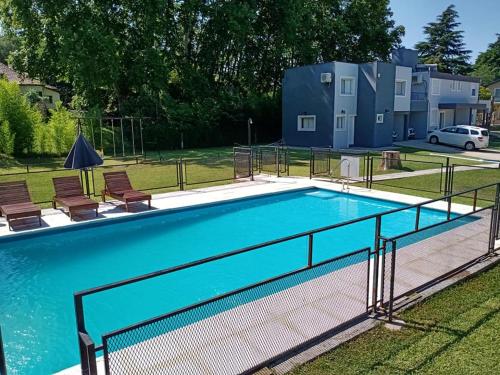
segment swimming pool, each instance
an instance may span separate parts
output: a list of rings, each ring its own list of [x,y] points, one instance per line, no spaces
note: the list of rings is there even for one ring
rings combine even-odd
[[[60,370],[78,363],[78,356],[73,301],[74,292],[270,240],[404,206],[399,203],[318,189],[305,189],[172,212],[159,212],[114,223],[91,224],[85,227],[34,234],[26,237],[0,240],[0,324],[3,330],[9,373],[47,373]],[[301,238],[184,271],[106,292],[86,298],[86,325],[95,340],[103,333],[174,309],[305,265],[307,258],[307,238]],[[314,262],[373,245],[374,219],[315,235]],[[383,217],[382,232],[383,236],[392,236],[414,229],[415,210],[406,210]],[[420,227],[446,220],[446,212],[422,208]],[[472,220],[467,218],[455,221],[459,225]]]

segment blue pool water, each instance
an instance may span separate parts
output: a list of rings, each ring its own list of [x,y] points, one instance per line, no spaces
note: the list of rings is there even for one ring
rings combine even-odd
[[[139,218],[75,229],[28,236],[24,238],[0,241],[0,318],[9,370],[14,374],[42,374],[60,370],[78,363],[78,356],[73,301],[74,292],[270,240],[329,225],[402,207],[399,203],[316,189],[307,189],[168,213],[158,213]],[[101,334],[246,285],[304,266],[307,261],[307,238],[300,238],[287,243],[272,246],[173,274],[85,298],[86,322],[92,336],[96,341]],[[314,235],[314,258],[315,262],[373,245],[374,219]],[[383,217],[382,232],[383,236],[394,236],[414,229],[415,210],[406,210]],[[420,219],[421,227],[446,220],[446,213],[423,208]],[[461,218],[456,225],[465,223]]]

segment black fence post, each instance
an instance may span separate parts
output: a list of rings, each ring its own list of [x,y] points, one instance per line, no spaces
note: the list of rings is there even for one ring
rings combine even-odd
[[[309,234],[308,239],[308,266],[309,268],[312,267],[313,263],[313,234]]]
[[[371,157],[370,162],[370,166],[369,170],[370,168],[369,185],[369,189],[373,188],[372,187],[373,179],[373,165],[374,159],[375,158]]]
[[[250,177],[251,181],[254,181],[253,164],[253,148],[250,148],[249,159]]]
[[[496,187],[495,198],[495,202],[491,212],[490,230],[489,237],[488,253],[492,254],[494,252],[496,239],[498,239],[498,233],[500,225],[499,222],[500,216],[499,212],[500,208],[500,184],[497,184]]]
[[[7,375],[7,370],[5,352],[4,352],[2,335],[1,327],[0,328],[0,375]]]
[[[280,177],[280,147],[278,146],[276,147],[275,158],[276,162],[275,165],[277,176],[278,177]]]
[[[450,171],[450,167],[449,163],[450,161],[448,156],[446,159],[445,172],[445,176],[444,191],[444,195],[448,195],[449,193],[449,189]]]
[[[184,189],[184,180],[183,165],[183,161],[182,157],[181,157],[178,162],[179,174],[179,188],[182,192]]]
[[[309,172],[309,176],[311,180],[313,175],[314,155],[313,150],[311,146],[310,151],[310,155]]]
[[[381,215],[377,215],[376,218],[375,228],[374,245],[374,254],[372,286],[372,300],[373,312],[376,312],[377,308],[378,300],[378,291],[379,281],[378,283],[380,268],[380,247],[381,225]]]
[[[389,300],[388,319],[391,323],[393,317],[394,295],[395,274],[396,260],[396,250],[397,244],[395,240],[391,240],[391,264],[390,283]]]
[[[83,296],[79,294],[74,294],[74,302],[76,319],[77,327],[78,343],[80,355],[81,371],[82,375],[97,375],[97,367],[95,351],[95,344],[87,334],[85,326],[83,304]]]

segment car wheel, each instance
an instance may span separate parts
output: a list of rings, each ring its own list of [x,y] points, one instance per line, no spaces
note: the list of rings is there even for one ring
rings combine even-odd
[[[465,145],[465,149],[468,151],[473,151],[475,150],[475,146],[473,142],[467,142]]]
[[[432,144],[436,144],[440,141],[439,140],[437,136],[431,136],[429,140],[430,143]]]

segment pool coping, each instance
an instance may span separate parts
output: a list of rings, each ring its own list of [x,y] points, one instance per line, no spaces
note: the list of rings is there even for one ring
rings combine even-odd
[[[242,182],[207,188],[158,194],[152,196],[152,205],[155,210],[147,210],[145,205],[141,206],[142,210],[138,212],[126,212],[120,208],[121,204],[114,200],[99,204],[99,213],[101,217],[80,221],[72,221],[61,209],[42,209],[42,219],[45,225],[42,229],[37,227],[18,231],[10,231],[4,219],[0,223],[0,242],[20,238],[28,238],[36,235],[67,230],[73,230],[81,228],[87,228],[129,220],[136,220],[190,209],[201,208],[223,203],[229,203],[252,198],[263,197],[276,194],[316,188],[338,192],[342,192],[369,198],[380,199],[397,203],[412,205],[431,200],[427,198],[398,193],[388,192],[356,186],[351,186],[327,181],[296,177],[273,177],[261,175],[255,177],[255,182]],[[471,211],[472,206],[452,203],[451,212],[458,214],[463,214]],[[437,201],[424,206],[427,208],[442,211],[447,211],[447,202]]]

